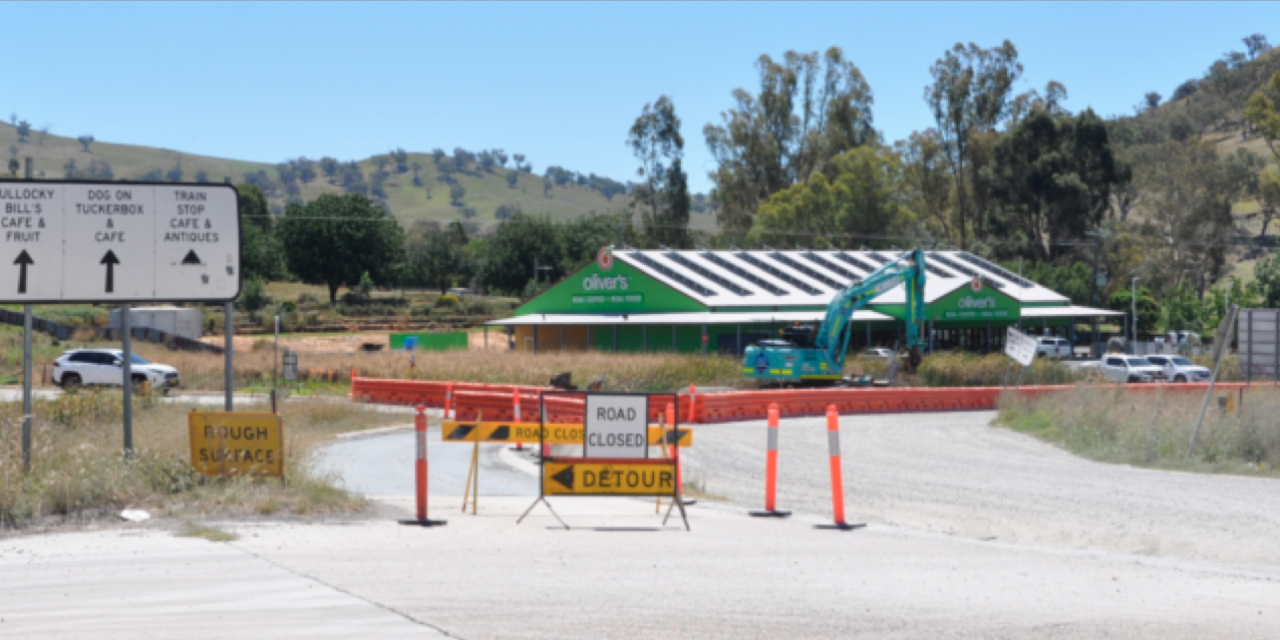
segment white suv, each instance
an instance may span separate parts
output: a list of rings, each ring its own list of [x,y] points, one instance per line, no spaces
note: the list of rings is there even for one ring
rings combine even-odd
[[[1036,357],[1046,357],[1051,359],[1058,358],[1069,358],[1072,354],[1069,342],[1065,339],[1049,337],[1037,337]]]
[[[123,386],[123,352],[119,350],[97,349],[83,349],[64,352],[53,364],[52,381],[67,390],[86,385],[102,385]],[[173,366],[152,363],[134,354],[131,358],[131,371],[134,385],[149,382],[152,387],[167,393],[168,389],[178,387],[180,380],[178,372]]]
[[[1118,355],[1106,355],[1097,369],[1111,382],[1140,382],[1147,383],[1159,380],[1164,380],[1164,371],[1160,368],[1141,356]]]
[[[1180,383],[1187,382],[1208,382],[1211,375],[1210,369],[1196,365],[1186,358],[1179,356],[1171,356],[1153,355],[1146,358],[1153,364],[1162,367],[1165,375],[1165,379]]]

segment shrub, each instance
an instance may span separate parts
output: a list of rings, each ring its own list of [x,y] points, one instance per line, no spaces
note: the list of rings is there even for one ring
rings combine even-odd
[[[262,309],[271,303],[272,299],[267,292],[265,283],[262,279],[254,277],[245,281],[238,302],[237,306],[244,311],[255,312]]]
[[[460,307],[460,300],[456,295],[450,294],[445,294],[438,297],[435,302],[435,307],[440,308],[445,308],[456,309]]]

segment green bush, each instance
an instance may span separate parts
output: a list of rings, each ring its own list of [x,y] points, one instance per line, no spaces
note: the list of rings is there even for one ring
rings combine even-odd
[[[460,300],[456,295],[450,294],[445,294],[438,297],[435,302],[435,307],[440,308],[445,308],[456,309],[460,307]]]
[[[271,304],[272,300],[266,290],[266,284],[261,278],[251,278],[245,281],[236,305],[242,310],[252,312],[258,311]]]

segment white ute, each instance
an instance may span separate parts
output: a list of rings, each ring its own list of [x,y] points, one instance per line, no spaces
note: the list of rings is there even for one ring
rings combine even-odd
[[[1179,356],[1152,355],[1147,358],[1151,363],[1161,367],[1167,380],[1179,383],[1192,382],[1208,382],[1211,375],[1210,369],[1196,365],[1186,358]]]
[[[64,352],[53,364],[52,381],[57,385],[67,389],[74,389],[83,385],[100,385],[123,386],[123,352],[119,350],[101,349],[81,349]],[[172,366],[149,362],[133,353],[131,360],[131,372],[134,384],[149,382],[153,388],[166,393],[170,388],[177,387],[180,381],[178,371]]]
[[[1164,379],[1164,372],[1162,368],[1155,365],[1146,358],[1141,356],[1121,355],[1106,355],[1096,369],[1110,382],[1142,382],[1146,383]]]

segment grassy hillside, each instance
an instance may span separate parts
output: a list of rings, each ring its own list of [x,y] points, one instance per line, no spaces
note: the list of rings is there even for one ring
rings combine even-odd
[[[418,220],[450,221],[462,218],[463,207],[472,207],[477,213],[474,221],[486,227],[497,224],[495,213],[500,205],[517,206],[526,213],[548,213],[555,219],[567,219],[589,214],[625,210],[629,201],[627,195],[615,195],[611,201],[597,190],[570,184],[555,186],[544,196],[542,176],[521,172],[514,187],[508,186],[507,176],[512,170],[495,167],[489,172],[472,169],[451,175],[467,190],[460,206],[450,203],[449,188],[429,153],[411,153],[408,164],[419,163],[422,187],[413,186],[413,169],[398,174],[392,164],[385,168],[392,173],[385,183],[386,201],[393,214],[407,226]],[[10,157],[33,158],[36,179],[61,179],[66,177],[66,164],[72,160],[82,172],[95,161],[108,163],[115,179],[141,180],[148,173],[157,170],[164,174],[179,165],[183,181],[194,181],[197,172],[204,171],[210,182],[244,183],[246,173],[264,171],[274,180],[279,177],[274,164],[187,154],[176,150],[94,141],[87,152],[76,139],[33,131],[25,143],[18,142],[17,128],[5,122],[0,124],[0,174],[9,177],[8,164]],[[326,193],[342,193],[343,189],[321,174],[300,188],[299,196],[305,201]],[[690,225],[697,229],[714,230],[714,215],[694,213]],[[371,158],[357,162],[360,170],[370,177],[377,169]],[[272,196],[272,205],[283,205],[286,195],[282,189]]]

